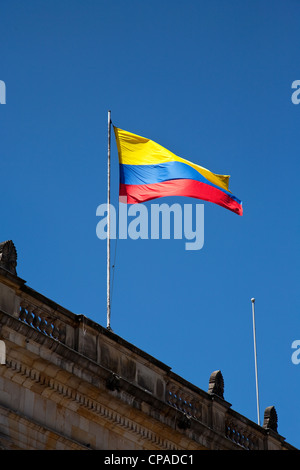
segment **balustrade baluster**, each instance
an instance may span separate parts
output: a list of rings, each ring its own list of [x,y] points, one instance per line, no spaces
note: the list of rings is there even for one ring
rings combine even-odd
[[[30,325],[32,325],[32,323],[34,316],[32,312],[30,307],[27,308],[26,322]]]
[[[53,330],[52,335],[54,339],[58,339],[59,337],[59,329],[57,325],[57,323],[56,321],[53,325]]]
[[[21,306],[20,311],[19,319],[24,322],[26,319],[27,312],[26,311],[24,307],[25,306]]]
[[[38,311],[35,310],[34,313],[34,317],[32,323],[33,327],[37,329],[38,327],[39,329],[40,319]]]
[[[47,323],[45,329],[46,334],[50,336],[51,336],[53,329],[53,324],[52,326],[51,321],[48,316],[47,321]]]
[[[41,332],[45,333],[46,323],[45,317],[43,316],[41,316],[40,329]]]

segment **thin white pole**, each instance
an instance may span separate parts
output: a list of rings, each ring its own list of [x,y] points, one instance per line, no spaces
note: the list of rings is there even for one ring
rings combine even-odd
[[[110,290],[110,164],[111,142],[111,111],[108,111],[108,165],[107,180],[108,178],[107,185],[108,185],[107,192],[107,328],[110,329]]]
[[[252,305],[252,310],[253,324],[253,328],[254,348],[255,368],[256,388],[257,408],[257,415],[258,425],[260,425],[260,421],[259,402],[259,398],[258,383],[258,379],[257,360],[256,339],[255,317],[255,299],[253,298],[251,299]]]

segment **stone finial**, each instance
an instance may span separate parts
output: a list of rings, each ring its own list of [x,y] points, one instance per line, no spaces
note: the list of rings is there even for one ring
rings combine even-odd
[[[17,252],[14,243],[10,240],[0,243],[0,267],[5,269],[11,273],[15,275],[17,275],[16,269],[17,263]]]
[[[214,371],[211,375],[209,381],[209,386],[208,393],[216,395],[223,399],[224,399],[224,382],[222,374],[220,370],[216,371]]]
[[[277,433],[278,419],[276,410],[274,406],[269,406],[271,407],[267,407],[264,412],[264,417],[263,428],[272,430]]]

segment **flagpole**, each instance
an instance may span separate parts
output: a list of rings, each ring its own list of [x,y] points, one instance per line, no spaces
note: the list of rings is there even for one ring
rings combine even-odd
[[[253,329],[254,349],[255,367],[256,387],[257,409],[257,413],[258,425],[260,425],[260,421],[259,402],[258,383],[257,361],[256,341],[255,314],[255,300],[253,297],[251,300],[252,304],[252,309],[253,325]]]
[[[107,328],[111,330],[110,323],[110,266],[110,165],[111,143],[111,111],[108,111],[108,160],[107,183],[107,187],[108,185],[107,192]]]

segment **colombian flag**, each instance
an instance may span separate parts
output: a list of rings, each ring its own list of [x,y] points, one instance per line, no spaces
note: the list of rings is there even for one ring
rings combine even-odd
[[[169,196],[186,196],[212,202],[241,215],[243,214],[242,202],[228,191],[229,176],[216,174],[196,164],[177,156],[153,141],[118,128],[114,127],[119,157],[120,171],[120,185],[119,196],[127,196],[127,204],[138,203],[157,198]]]

